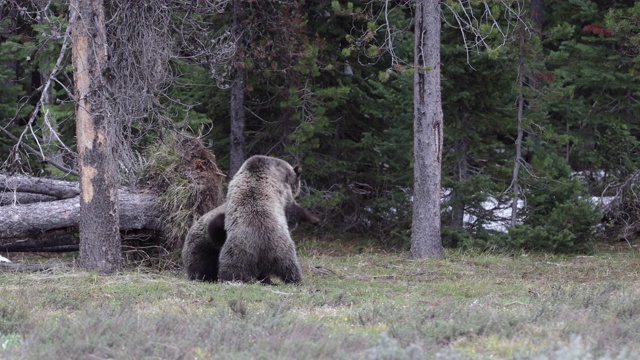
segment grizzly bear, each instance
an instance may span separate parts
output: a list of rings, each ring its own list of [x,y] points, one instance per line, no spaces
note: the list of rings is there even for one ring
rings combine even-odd
[[[190,229],[186,237],[182,252],[182,257],[183,265],[190,280],[198,280],[214,282],[218,280],[218,259],[220,251],[226,240],[227,234],[224,228],[224,224],[226,204],[223,204],[203,215]],[[288,224],[294,226],[299,223],[304,222],[316,225],[321,221],[318,218],[296,203],[287,205],[286,214]]]
[[[290,234],[287,222],[286,208],[295,202],[295,196],[299,191],[301,170],[299,166],[293,167],[284,160],[266,156],[256,155],[246,160],[229,184],[227,196],[224,224],[227,235],[226,241],[222,247],[219,258],[219,280],[224,281],[242,281],[247,282],[256,280],[270,283],[270,275],[275,275],[287,283],[300,283],[302,279],[302,272],[297,258],[295,246]]]
[[[226,232],[224,228],[225,204],[222,205],[210,211],[197,220],[188,232],[182,250],[182,257],[183,265],[190,280],[217,281],[218,277],[218,257],[220,250],[226,239]]]

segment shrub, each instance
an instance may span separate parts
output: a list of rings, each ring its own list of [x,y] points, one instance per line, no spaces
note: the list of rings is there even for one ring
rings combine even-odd
[[[592,253],[595,243],[595,226],[599,220],[599,213],[593,204],[586,200],[578,199],[557,205],[548,216],[546,223],[539,225],[519,225],[509,229],[507,234],[498,238],[498,243],[512,249],[521,249],[559,253]]]

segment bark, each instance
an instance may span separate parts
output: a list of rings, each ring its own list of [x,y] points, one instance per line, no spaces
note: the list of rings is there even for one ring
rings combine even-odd
[[[21,205],[58,200],[57,198],[52,196],[39,194],[21,192],[9,191],[4,192],[0,192],[0,206],[11,205]]]
[[[79,188],[77,182],[64,181],[52,179],[32,177],[23,175],[19,175],[9,176],[4,174],[0,174],[0,206],[11,205],[22,205],[41,202],[46,202],[75,197],[79,195]]]
[[[245,78],[246,74],[245,70],[241,69],[236,69],[231,91],[231,102],[230,106],[231,126],[230,164],[229,177],[232,178],[245,161],[245,147],[244,134],[245,124],[244,101]]]
[[[80,247],[80,265],[86,269],[93,269],[105,273],[121,271],[123,263],[119,230],[119,212],[117,188],[119,182],[113,144],[116,127],[109,115],[107,107],[107,85],[101,73],[108,71],[106,34],[104,23],[104,5],[102,0],[73,0],[70,7],[76,18],[72,25],[72,35],[73,47],[72,56],[76,102],[76,128],[81,190],[80,201],[81,215],[79,219]]]
[[[543,0],[531,0],[530,7],[530,17],[533,23],[534,29],[537,35],[541,35],[541,32],[543,28]]]
[[[245,119],[244,105],[245,99],[244,93],[245,89],[246,70],[244,68],[244,60],[241,55],[236,58],[234,65],[234,78],[231,89],[230,112],[231,123],[230,126],[230,161],[229,178],[232,178],[239,169],[245,160],[245,143],[244,139]],[[242,44],[242,30],[240,22],[243,13],[241,1],[234,1],[233,8],[233,30],[236,40],[239,49]],[[241,48],[237,54],[242,54]]]
[[[465,204],[462,199],[461,189],[455,189],[452,195],[452,199],[451,228],[455,230],[464,230],[464,216]],[[454,169],[456,178],[460,184],[468,179],[469,173],[469,167],[467,155],[468,140],[465,136],[457,146],[459,154],[458,160]],[[451,246],[455,248],[458,246],[458,241],[456,237],[453,237]],[[463,117],[468,118],[468,115],[464,114]]]
[[[77,182],[66,181],[51,179],[34,177],[22,175],[9,176],[4,174],[0,174],[0,192],[6,192],[13,191],[23,193],[29,193],[45,195],[53,197],[57,199],[63,199],[75,197],[79,195],[79,187]]]
[[[515,227],[517,223],[518,211],[518,201],[520,197],[520,190],[519,172],[522,160],[522,144],[524,132],[523,127],[524,97],[524,38],[521,34],[519,39],[520,45],[519,65],[518,72],[518,86],[519,92],[518,99],[517,122],[518,120],[516,143],[515,141],[516,152],[512,177],[512,181],[513,193],[512,198],[510,227]]]
[[[420,258],[429,256],[438,257],[444,256],[441,237],[440,226],[441,165],[443,133],[443,118],[441,102],[440,71],[440,37],[441,25],[439,0],[416,0],[415,29],[414,80],[414,177],[412,231],[411,240],[411,257]]]
[[[530,7],[529,17],[532,23],[535,36],[542,38],[543,22],[543,0],[531,0]],[[534,70],[529,79],[530,87],[534,89],[538,92],[540,92],[542,88],[542,82],[541,75],[539,70]],[[535,57],[534,63],[538,64],[543,63],[544,59],[543,58],[542,52],[543,51],[539,50]]]

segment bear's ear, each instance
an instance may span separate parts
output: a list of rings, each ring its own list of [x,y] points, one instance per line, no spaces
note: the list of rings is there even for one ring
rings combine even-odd
[[[302,170],[300,166],[299,165],[295,165],[297,166],[293,166],[295,167],[293,168],[295,173],[298,178],[299,178],[302,172]]]

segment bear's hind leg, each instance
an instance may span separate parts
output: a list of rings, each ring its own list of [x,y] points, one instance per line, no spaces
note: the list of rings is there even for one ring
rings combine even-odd
[[[256,280],[259,274],[256,268],[256,261],[252,255],[244,251],[237,252],[232,250],[230,252],[236,256],[229,256],[229,252],[225,252],[226,246],[220,255],[218,277],[221,282],[228,281],[233,281],[252,282]]]
[[[292,283],[297,284],[301,283],[302,279],[302,272],[297,260],[293,259],[281,259],[274,268],[272,273],[276,275],[286,283]]]

